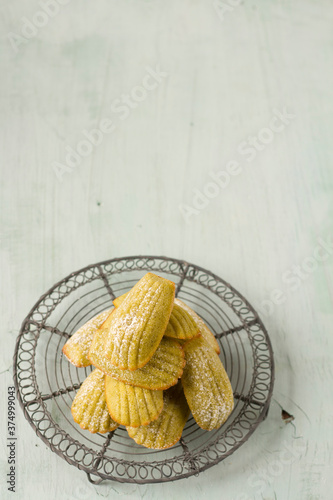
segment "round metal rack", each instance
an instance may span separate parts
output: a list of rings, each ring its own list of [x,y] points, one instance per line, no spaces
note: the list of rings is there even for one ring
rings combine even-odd
[[[149,256],[136,256],[114,259],[89,266],[70,275],[55,285],[40,298],[23,322],[16,344],[14,356],[14,379],[18,398],[25,416],[39,437],[57,454],[69,463],[86,472],[90,481],[96,484],[106,479],[134,483],[153,483],[171,481],[196,475],[226,458],[244,443],[267,415],[271,399],[274,380],[274,364],[272,348],[267,332],[258,315],[246,299],[229,284],[214,274],[195,265],[173,258]],[[98,313],[111,307],[113,299],[129,290],[145,273],[150,271],[176,282],[176,295],[196,311],[204,320],[213,332],[220,345],[221,352],[220,356],[232,384],[235,402],[234,410],[227,421],[220,429],[209,432],[201,430],[191,416],[187,422],[181,440],[169,450],[150,450],[138,445],[128,436],[125,428],[121,426],[110,434],[92,434],[81,429],[73,420],[71,414],[71,405],[77,390],[93,368],[75,368],[62,354],[62,348],[67,339],[83,324]]]

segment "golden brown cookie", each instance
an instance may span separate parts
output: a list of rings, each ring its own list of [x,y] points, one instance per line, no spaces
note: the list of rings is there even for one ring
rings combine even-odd
[[[145,366],[134,371],[126,370],[121,370],[113,365],[109,359],[104,356],[104,341],[105,331],[104,326],[96,332],[90,348],[88,356],[92,364],[111,377],[128,384],[152,390],[164,390],[176,384],[178,380],[181,376],[185,365],[184,352],[181,346],[176,340],[163,337],[161,342],[153,356]],[[107,330],[109,319],[105,324]]]
[[[189,306],[179,299],[175,299],[174,303],[182,308],[190,315],[195,322],[202,336],[213,348],[217,354],[220,354],[220,349],[217,341],[214,335],[199,315],[189,307]]]
[[[175,292],[175,283],[148,272],[131,290],[124,300],[112,315],[110,327],[105,339],[104,352],[105,356],[110,359],[112,364],[120,369],[135,370],[144,366],[151,358],[155,352],[165,332],[172,310]]]
[[[71,363],[78,367],[88,367],[91,363],[87,357],[88,352],[94,335],[97,330],[104,322],[110,314],[113,308],[99,314],[80,327],[67,341],[63,347],[62,352]]]
[[[106,375],[105,378],[105,386],[106,400],[109,412],[113,419],[120,424],[127,426],[138,427],[142,425],[147,425],[154,420],[157,419],[163,408],[163,391],[153,391],[125,384]]]
[[[165,331],[164,336],[181,340],[188,340],[192,338],[196,337],[200,335],[200,329],[194,318],[192,316],[183,306],[183,303],[175,298],[173,307],[167,327]],[[113,303],[116,308],[120,306],[121,302],[122,304],[129,292],[128,292],[116,298]],[[195,313],[191,309],[191,313]]]
[[[185,352],[186,365],[181,379],[187,401],[193,416],[196,421],[201,428],[207,430],[218,429],[227,419],[232,411],[234,404],[232,388],[229,379],[221,362],[218,356],[212,347],[202,338],[195,338],[185,343],[183,347]]]
[[[85,380],[74,398],[71,409],[72,414],[75,422],[79,424],[82,429],[86,429],[93,433],[105,433],[116,429],[119,425],[117,422],[113,421],[108,411],[105,394],[105,374],[96,368]]]
[[[198,326],[190,314],[181,306],[177,303],[177,299],[175,299],[174,304],[170,318],[164,336],[184,340],[188,340],[192,338],[196,337],[200,335],[200,330]]]
[[[151,449],[164,449],[169,448],[178,442],[182,434],[183,429],[190,413],[189,408],[180,383],[163,393],[163,400],[164,404],[163,409],[160,415],[157,419],[146,426],[134,427],[127,426],[127,430],[129,435],[136,443]]]

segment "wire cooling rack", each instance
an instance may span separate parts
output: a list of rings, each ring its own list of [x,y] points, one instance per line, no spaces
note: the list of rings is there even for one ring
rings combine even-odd
[[[87,473],[89,481],[96,484],[106,479],[134,483],[153,483],[171,481],[196,475],[226,458],[244,443],[267,415],[272,394],[274,379],[274,364],[272,348],[267,332],[258,315],[245,298],[229,284],[209,271],[183,261],[165,257],[145,256],[118,258],[92,265],[73,273],[55,285],[41,297],[24,321],[17,339],[14,356],[14,379],[18,398],[25,416],[39,437],[58,455],[73,465]],[[188,420],[179,443],[167,450],[149,450],[138,445],[128,436],[125,428],[121,426],[109,434],[92,434],[81,429],[72,419],[71,406],[77,390],[93,368],[75,368],[62,354],[62,347],[69,337],[83,324],[95,315],[112,306],[112,299],[128,291],[148,270],[176,282],[176,295],[196,311],[210,327],[219,343],[221,350],[220,356],[230,379],[234,393],[235,407],[230,417],[220,429],[208,432],[199,428],[192,417]]]

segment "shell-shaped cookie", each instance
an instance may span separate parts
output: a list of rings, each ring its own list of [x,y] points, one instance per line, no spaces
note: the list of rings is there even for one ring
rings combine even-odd
[[[105,394],[105,374],[96,368],[85,380],[74,398],[71,409],[72,414],[75,422],[79,424],[81,428],[89,430],[92,433],[105,433],[116,429],[120,425],[112,419],[108,411]]]
[[[195,322],[202,336],[213,348],[217,354],[220,354],[220,349],[217,341],[214,335],[199,315],[189,307],[189,306],[179,299],[175,299],[174,304],[179,306],[189,314]]]
[[[229,379],[221,362],[218,356],[212,347],[202,338],[195,338],[185,343],[184,348],[186,361],[186,365],[181,379],[187,401],[193,416],[196,421],[201,428],[207,430],[217,429],[227,420],[234,406],[233,393]]]
[[[91,363],[87,357],[90,346],[94,335],[97,330],[105,321],[113,309],[112,308],[97,315],[82,326],[69,338],[63,347],[62,351],[68,360],[77,367],[88,367]]]
[[[104,347],[104,355],[110,359],[112,364],[121,369],[135,370],[144,366],[151,358],[159,345],[167,326],[173,306],[175,291],[175,283],[151,273],[147,273],[131,290],[121,304],[113,313],[109,331],[106,336]]]
[[[174,304],[170,318],[164,336],[178,339],[187,340],[196,337],[200,335],[200,331],[198,326],[190,314],[181,306],[177,304],[175,298]]]
[[[105,375],[105,386],[106,400],[109,412],[113,419],[120,424],[128,426],[138,427],[142,425],[147,425],[154,420],[157,419],[163,408],[163,391],[153,391],[129,385]]]
[[[195,319],[196,314],[194,311],[190,310],[192,314],[185,308],[183,303],[175,298],[173,307],[167,327],[164,334],[165,337],[175,338],[179,340],[188,340],[200,335],[200,329]],[[120,306],[126,298],[129,292],[128,292],[113,300],[113,303],[116,308]],[[214,337],[205,325],[206,328],[215,341]],[[201,318],[197,317],[202,322]]]
[[[136,443],[151,449],[164,449],[169,448],[178,442],[182,434],[183,429],[190,413],[189,408],[180,383],[163,393],[163,398],[164,404],[163,409],[160,415],[157,419],[146,426],[134,427],[127,426],[127,430],[129,435]]]
[[[105,333],[104,326],[96,332],[90,348],[88,356],[92,364],[111,377],[128,384],[152,390],[164,390],[176,384],[178,380],[181,376],[185,365],[184,352],[179,343],[174,339],[163,337],[160,344],[151,359],[145,366],[134,371],[126,370],[121,370],[113,365],[109,359],[104,356],[104,337]]]

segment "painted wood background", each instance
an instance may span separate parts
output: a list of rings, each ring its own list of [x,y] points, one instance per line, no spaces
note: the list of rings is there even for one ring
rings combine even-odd
[[[329,0],[262,1],[158,0],[46,0],[26,2],[14,0],[1,3],[1,269],[1,325],[0,378],[3,395],[12,381],[12,354],[21,322],[40,295],[62,277],[88,264],[119,256],[143,254],[168,255],[201,265],[231,282],[260,312],[272,339],[276,363],[276,385],[269,417],[243,447],[227,460],[194,478],[169,484],[141,486],[106,483],[98,487],[89,484],[84,474],[53,454],[34,433],[18,408],[18,471],[16,499],[79,499],[124,497],[130,499],[216,499],[315,500],[332,498],[330,480],[332,465],[332,291],[333,250],[332,91],[333,6]],[[6,406],[3,399],[1,414],[1,498],[14,498],[6,489]],[[295,417],[288,425],[281,419],[281,407]],[[97,145],[85,142],[88,134]],[[91,134],[98,127],[104,132]]]

